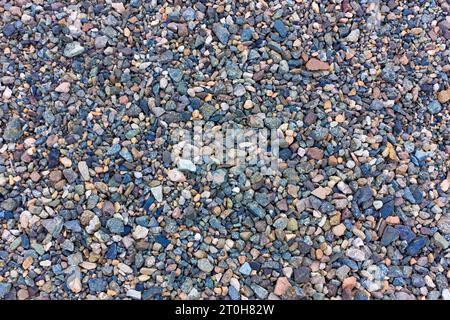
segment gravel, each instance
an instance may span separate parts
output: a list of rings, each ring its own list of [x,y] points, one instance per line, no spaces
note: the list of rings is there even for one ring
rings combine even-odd
[[[447,1],[347,1],[220,1],[112,1],[93,2],[6,1],[0,4],[0,248],[0,300],[110,299],[193,299],[422,300],[449,299],[450,183],[449,5]],[[245,154],[244,162],[223,163],[215,154],[214,136],[195,137],[195,125],[200,123],[214,133],[240,128],[233,133],[238,140],[248,138],[244,130],[275,132],[271,145],[254,147],[245,140],[237,147],[226,145],[223,149],[229,157]],[[277,150],[273,171],[261,159]],[[181,151],[189,151],[193,157],[181,157]],[[187,133],[193,136],[192,144],[187,143]]]

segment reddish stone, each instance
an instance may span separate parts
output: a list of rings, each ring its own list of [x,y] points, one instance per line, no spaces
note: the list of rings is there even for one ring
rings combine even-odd
[[[306,68],[310,71],[325,71],[329,70],[330,66],[328,63],[321,61],[315,58],[311,58],[306,64]]]
[[[291,287],[291,285],[286,277],[281,277],[279,278],[278,278],[274,291],[275,294],[279,296],[281,296],[285,294],[287,290]]]
[[[323,158],[323,150],[320,149],[316,147],[311,147],[313,148],[308,148],[306,154],[309,157],[316,160],[322,160]]]

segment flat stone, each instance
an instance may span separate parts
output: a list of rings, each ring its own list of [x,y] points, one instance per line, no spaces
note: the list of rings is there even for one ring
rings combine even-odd
[[[158,186],[152,187],[150,190],[152,194],[156,200],[156,201],[161,202],[162,202],[163,198],[163,192],[162,185],[160,185]]]
[[[180,159],[178,163],[178,169],[184,171],[196,172],[197,169],[195,164],[190,160],[186,159]]]
[[[67,93],[71,90],[70,89],[71,86],[69,82],[63,82],[59,84],[55,89],[56,92],[61,93]]]
[[[89,169],[86,162],[85,161],[82,161],[78,162],[78,169],[84,181],[88,181],[92,178],[90,178]]]
[[[307,70],[312,71],[327,71],[330,69],[330,65],[327,63],[319,60],[315,58],[311,58],[306,64],[306,66]]]
[[[77,56],[83,53],[85,49],[84,48],[80,43],[75,41],[76,42],[69,43],[65,46],[63,54],[67,57],[70,58]]]
[[[400,234],[398,230],[395,228],[391,226],[387,226],[384,231],[381,239],[381,243],[383,246],[387,246],[398,239]]]
[[[320,199],[325,200],[326,198],[332,191],[329,187],[319,187],[312,191],[312,193],[313,195]]]
[[[173,182],[182,182],[186,181],[186,178],[184,174],[180,171],[176,169],[172,169],[167,172],[167,173],[169,180],[171,180]]]
[[[239,272],[242,274],[247,276],[251,274],[252,269],[249,263],[247,262],[246,262],[239,268]]]

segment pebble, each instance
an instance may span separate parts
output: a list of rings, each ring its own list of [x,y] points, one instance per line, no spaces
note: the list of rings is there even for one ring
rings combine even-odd
[[[438,102],[440,101],[433,100],[428,106],[428,110],[432,115],[439,113],[442,109],[442,105]]]
[[[86,48],[82,47],[80,43],[75,41],[67,44],[64,49],[64,56],[71,58],[79,55],[83,53],[85,49]]]
[[[88,181],[90,180],[90,176],[89,169],[86,162],[84,161],[80,161],[78,164],[78,169],[80,173],[80,174],[84,181]]]
[[[315,58],[311,58],[306,64],[306,68],[310,71],[328,71],[330,67],[328,63],[321,61]]]
[[[224,45],[225,45],[228,43],[230,35],[229,31],[220,23],[214,23],[212,29],[213,31],[216,36],[220,42]]]
[[[214,267],[208,259],[204,258],[203,259],[199,259],[197,263],[198,268],[202,271],[206,273],[210,273],[214,268]]]
[[[160,186],[153,187],[150,189],[152,193],[153,196],[155,197],[156,201],[161,202],[163,201],[163,190],[162,185],[158,185]]]

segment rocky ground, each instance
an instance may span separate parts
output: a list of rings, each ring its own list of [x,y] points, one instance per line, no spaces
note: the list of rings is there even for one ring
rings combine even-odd
[[[445,0],[372,0],[180,1],[134,0],[121,2],[0,0],[0,299],[446,299],[450,299],[448,284],[450,275],[449,142],[450,3]],[[219,166],[207,160],[204,164],[181,166],[172,158],[172,133],[179,128],[189,129],[200,119],[218,128],[230,123],[258,129],[278,129],[280,140],[279,171],[268,177],[257,166]]]

